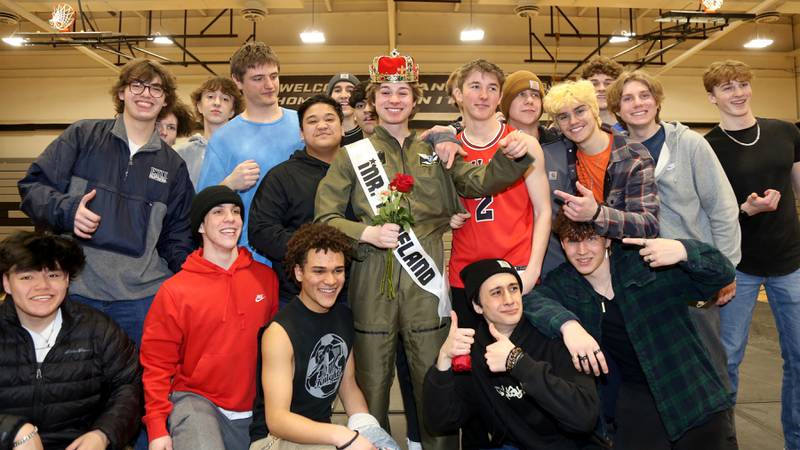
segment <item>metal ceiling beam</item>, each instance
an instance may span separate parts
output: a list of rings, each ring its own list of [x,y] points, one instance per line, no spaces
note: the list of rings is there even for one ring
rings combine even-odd
[[[710,45],[738,28],[746,22],[738,21],[729,25],[724,29],[715,33],[705,40],[698,43],[670,61],[655,75],[659,76],[674,68]],[[764,0],[757,6],[747,11],[748,13],[757,14],[769,9],[773,8],[779,4],[782,0]]]
[[[34,14],[21,7],[15,0],[0,0],[0,5],[10,9],[21,17],[26,19],[36,26],[44,30],[53,31],[49,24]],[[119,73],[121,69],[93,50],[83,46],[76,46],[75,49],[109,69],[115,73]]]

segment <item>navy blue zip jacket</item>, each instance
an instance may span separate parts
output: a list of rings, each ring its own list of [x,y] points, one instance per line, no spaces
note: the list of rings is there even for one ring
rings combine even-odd
[[[189,227],[189,212],[194,192],[185,164],[181,157],[154,132],[149,141],[131,156],[122,115],[115,119],[77,121],[48,146],[32,165],[18,186],[22,200],[21,207],[37,226],[47,228],[57,233],[72,233],[76,211],[82,197],[94,189],[98,193],[86,206],[101,217],[99,227],[90,239],[78,239],[85,251],[87,264],[80,276],[71,283],[70,292],[95,300],[134,300],[154,295],[161,283],[177,271],[193,248]]]

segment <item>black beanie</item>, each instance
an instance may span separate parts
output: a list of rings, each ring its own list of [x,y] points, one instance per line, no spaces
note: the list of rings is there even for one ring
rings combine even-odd
[[[521,290],[523,286],[520,275],[510,263],[502,259],[484,259],[470,264],[462,269],[460,273],[467,300],[475,302],[478,297],[482,285],[487,279],[496,274],[505,273],[513,274],[516,278]]]
[[[199,228],[208,212],[217,205],[229,203],[239,206],[240,210],[240,214],[244,221],[244,208],[243,203],[240,197],[237,193],[226,186],[222,185],[214,185],[204,189],[195,196],[192,202],[190,213],[190,228],[193,236],[198,242],[202,242],[202,238],[199,232]]]

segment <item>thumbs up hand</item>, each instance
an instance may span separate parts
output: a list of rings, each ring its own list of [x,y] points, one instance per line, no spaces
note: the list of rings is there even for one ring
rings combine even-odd
[[[77,236],[86,239],[90,239],[99,226],[101,217],[90,210],[87,205],[97,194],[96,189],[93,190],[83,196],[80,201],[75,214],[73,233]]]
[[[598,207],[597,202],[592,191],[584,186],[580,182],[576,182],[576,188],[580,196],[572,195],[559,190],[554,191],[554,195],[564,201],[563,210],[566,216],[571,220],[577,222],[588,222],[592,220]]]
[[[511,351],[515,346],[508,337],[499,332],[493,324],[489,322],[489,330],[491,334],[496,340],[496,342],[487,346],[486,349],[485,358],[490,371],[495,372],[506,372],[506,362]]]
[[[440,349],[439,355],[437,359],[437,369],[441,371],[448,371],[451,367],[453,358],[462,355],[469,355],[474,339],[475,330],[470,328],[458,328],[458,322],[457,315],[454,310],[450,312],[451,322],[449,333],[447,338]]]

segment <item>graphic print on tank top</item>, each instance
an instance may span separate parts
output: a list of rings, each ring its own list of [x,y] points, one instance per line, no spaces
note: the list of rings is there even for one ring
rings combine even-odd
[[[308,363],[305,384],[307,392],[314,397],[322,399],[337,393],[339,384],[344,372],[348,355],[348,349],[344,340],[336,334],[328,333],[320,338],[311,352]]]

